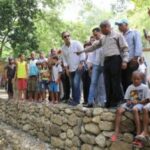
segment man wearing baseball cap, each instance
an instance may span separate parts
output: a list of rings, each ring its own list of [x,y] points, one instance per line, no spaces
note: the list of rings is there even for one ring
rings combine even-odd
[[[127,68],[123,70],[122,71],[122,82],[124,90],[125,92],[127,88],[131,83],[131,76],[133,72],[133,71],[137,70],[139,66],[138,63],[138,58],[141,57],[142,53],[142,44],[141,37],[139,32],[133,29],[130,29],[129,27],[129,23],[127,19],[121,19],[115,22],[117,23],[115,23],[118,27],[119,31],[123,33],[123,35],[125,38],[128,45],[129,55],[129,61],[127,65]]]

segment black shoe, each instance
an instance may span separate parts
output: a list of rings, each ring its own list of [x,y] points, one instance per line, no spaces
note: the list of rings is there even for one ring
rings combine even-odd
[[[92,104],[88,104],[83,107],[92,108],[95,106]]]

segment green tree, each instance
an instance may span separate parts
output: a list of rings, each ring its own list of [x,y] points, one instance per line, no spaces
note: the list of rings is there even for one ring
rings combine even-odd
[[[24,51],[25,50],[35,50],[38,48],[37,41],[35,34],[35,31],[36,29],[33,22],[36,17],[36,15],[38,11],[37,4],[36,0],[1,0],[0,3],[0,32],[1,42],[0,40],[1,47],[1,51],[0,55],[2,55],[2,52],[4,48],[8,49],[7,48],[8,43],[10,46],[14,51],[14,53],[19,53]]]

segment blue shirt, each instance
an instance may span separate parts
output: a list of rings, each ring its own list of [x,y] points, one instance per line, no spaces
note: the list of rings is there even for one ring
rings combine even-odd
[[[124,35],[125,38],[128,44],[129,56],[129,60],[130,60],[135,57],[138,56],[138,57],[142,55],[142,48],[143,50],[142,45],[142,43],[140,33],[138,31],[129,29]]]
[[[39,72],[39,71],[36,65],[37,61],[38,60],[33,59],[35,60],[30,60],[29,65],[29,76],[38,76]]]

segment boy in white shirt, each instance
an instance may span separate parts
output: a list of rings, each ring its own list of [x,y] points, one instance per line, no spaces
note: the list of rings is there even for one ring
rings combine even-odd
[[[51,77],[49,89],[51,93],[51,99],[54,104],[58,103],[59,99],[59,87],[60,79],[62,71],[62,68],[60,64],[59,65],[59,60],[58,56],[53,56],[52,59],[51,73]]]

